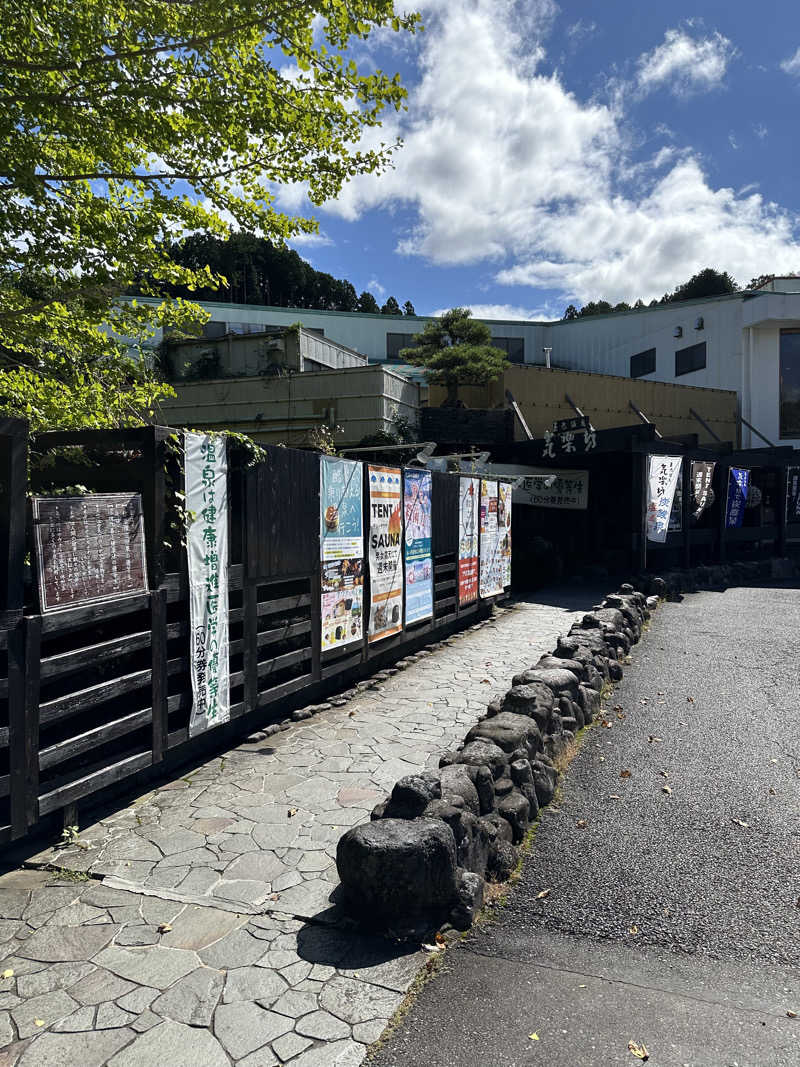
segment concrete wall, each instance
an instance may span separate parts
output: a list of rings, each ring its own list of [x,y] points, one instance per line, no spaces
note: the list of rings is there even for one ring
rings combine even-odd
[[[364,435],[393,430],[392,419],[395,412],[416,424],[419,406],[419,390],[415,384],[379,366],[367,366],[360,368],[301,374],[276,378],[238,378],[174,383],[177,399],[161,403],[158,421],[169,425],[213,429],[228,429],[249,434],[257,440],[268,443],[305,444],[309,431],[322,426],[342,425],[344,433],[336,436],[337,446],[356,445]]]
[[[575,413],[565,398],[567,392],[598,430],[633,424],[639,421],[628,405],[631,399],[664,435],[698,433],[701,443],[713,440],[690,414],[688,409],[693,408],[707,421],[722,440],[737,443],[737,394],[733,391],[694,388],[668,383],[538,367],[513,367],[508,369],[501,379],[487,386],[459,388],[459,396],[469,408],[491,408],[505,405],[505,389],[511,391],[535,437],[539,437],[558,419],[574,417]],[[439,406],[446,397],[444,387],[430,386],[430,406]]]

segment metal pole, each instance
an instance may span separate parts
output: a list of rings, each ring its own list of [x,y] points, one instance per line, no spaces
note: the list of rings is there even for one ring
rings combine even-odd
[[[692,408],[689,408],[690,415],[695,418],[712,438],[719,443],[722,443],[721,439],[704,419]]]

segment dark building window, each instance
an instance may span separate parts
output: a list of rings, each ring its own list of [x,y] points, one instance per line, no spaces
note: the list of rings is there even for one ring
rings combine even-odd
[[[780,438],[800,438],[800,330],[787,329],[780,331]]]
[[[513,337],[491,337],[491,346],[500,349],[506,354],[506,358],[512,363],[520,364],[524,363],[524,339]]]
[[[651,348],[630,357],[630,378],[638,378],[656,371],[656,348]]]
[[[227,328],[225,322],[220,321],[210,320],[203,325],[202,332],[203,337],[208,338],[219,338],[224,336]]]
[[[675,377],[680,376],[705,368],[707,364],[706,359],[706,342],[702,342],[682,349],[675,352]]]
[[[400,350],[404,348],[412,347],[418,334],[392,333],[387,333],[386,338],[386,358],[390,360],[398,360]]]

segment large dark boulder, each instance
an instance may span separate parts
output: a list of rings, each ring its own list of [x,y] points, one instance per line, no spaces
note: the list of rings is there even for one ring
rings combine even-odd
[[[467,741],[470,742],[481,739],[491,741],[509,755],[518,749],[524,749],[532,758],[542,747],[542,739],[540,731],[535,721],[524,715],[518,715],[511,712],[503,712],[493,718],[484,720],[472,728],[467,735]]]
[[[442,795],[441,784],[438,776],[433,774],[418,774],[404,777],[398,780],[393,789],[384,813],[384,818],[392,818],[413,819],[422,814],[426,807],[432,800],[439,799]]]
[[[478,767],[488,765],[495,780],[499,778],[504,774],[507,764],[507,757],[503,750],[491,741],[482,738],[467,743],[458,755],[457,762]]]
[[[521,759],[513,762],[510,767],[511,774],[514,785],[525,797],[528,801],[530,810],[529,817],[532,822],[538,816],[539,808],[531,764],[528,760]]]
[[[586,681],[586,669],[584,664],[575,659],[563,658],[553,655],[546,655],[541,658],[534,669],[537,670],[566,670],[570,671],[576,675],[579,681]]]
[[[521,842],[525,835],[529,823],[530,813],[530,806],[528,801],[522,793],[514,790],[499,801],[497,810],[499,815],[508,822],[512,830],[514,844]]]
[[[570,670],[560,669],[532,669],[513,679],[514,683],[518,679],[523,680],[526,685],[537,683],[543,684],[552,690],[557,696],[563,693],[570,695],[577,691],[579,680],[576,674]]]
[[[471,773],[473,769],[461,764],[455,764],[450,766],[440,769],[440,776],[442,796],[447,799],[454,795],[461,797],[467,810],[471,811],[476,816],[481,814],[479,796]]]
[[[353,827],[344,834],[337,845],[337,869],[342,885],[345,904],[364,924],[386,928],[396,931],[428,929],[443,922],[458,896],[456,843],[452,831],[446,823],[438,819],[420,818],[411,820],[387,818]]]
[[[483,877],[469,870],[459,871],[458,888],[458,899],[450,914],[450,921],[455,930],[466,931],[471,927],[476,915],[483,905],[485,884]]]
[[[537,800],[540,807],[545,806],[551,802],[555,791],[557,775],[555,768],[548,762],[541,759],[537,759],[532,762],[531,767]]]

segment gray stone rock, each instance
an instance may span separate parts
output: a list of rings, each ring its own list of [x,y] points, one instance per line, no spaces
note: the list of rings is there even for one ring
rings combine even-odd
[[[496,802],[511,793],[513,789],[513,781],[510,776],[499,779],[495,784],[495,788]]]
[[[222,1004],[217,1009],[214,1020],[214,1031],[216,1036],[234,1060],[238,1060],[291,1031],[293,1027],[293,1021],[287,1017],[267,1010],[254,1003],[239,1002],[228,1004]],[[194,1063],[190,1067],[198,1067],[198,1063]],[[156,1058],[155,1063],[161,1062]]]
[[[115,944],[123,946],[141,946],[157,944],[160,940],[160,935],[158,932],[157,927],[145,924],[138,925],[129,925],[124,927],[116,937]]]
[[[228,971],[223,997],[224,1004],[242,1001],[257,1001],[268,1008],[289,988],[287,982],[273,971],[262,967],[242,967]]]
[[[347,1039],[309,1049],[291,1061],[291,1067],[360,1067],[364,1058],[364,1046],[351,1039]],[[239,1067],[260,1067],[260,1064],[248,1064]]]
[[[307,990],[290,989],[280,997],[271,1006],[274,1011],[293,1019],[298,1019],[316,1010],[317,1006],[317,996],[315,991]]]
[[[41,1032],[42,1028],[35,1020],[40,1019],[44,1021],[45,1026],[50,1026],[65,1018],[78,1008],[79,1004],[63,990],[57,990],[29,999],[11,1010],[11,1015],[17,1028],[19,1038],[24,1039]]]
[[[35,996],[61,988],[68,988],[95,970],[94,965],[88,962],[66,962],[49,965],[42,970],[29,974],[19,974],[16,979],[17,987],[17,992],[23,999]]]
[[[542,740],[538,725],[532,718],[506,711],[492,718],[479,723],[471,729],[467,735],[467,743],[478,740],[487,740],[495,744],[506,753],[511,753],[518,749],[524,749],[532,758],[542,747]]]
[[[500,800],[497,811],[511,826],[514,844],[519,843],[524,837],[528,826],[530,809],[528,801],[521,793],[514,791]]]
[[[547,729],[550,714],[554,705],[553,690],[539,678],[539,672],[532,670],[515,676],[512,680],[512,687],[506,694],[503,701],[504,710],[532,717],[543,732]]]
[[[46,1033],[27,1046],[18,1062],[18,1067],[65,1067],[65,1065],[80,1065],[80,1067],[102,1067],[120,1048],[128,1043],[134,1032],[127,1028],[113,1030],[66,1033]]]
[[[151,1010],[159,1015],[172,1020],[192,1026],[209,1026],[222,991],[224,980],[222,972],[206,967],[197,969],[178,981],[174,985],[152,1002]]]
[[[471,871],[462,871],[459,878],[458,895],[458,902],[450,913],[450,921],[455,928],[463,931],[469,929],[483,905],[485,884],[481,876]]]
[[[455,795],[462,799],[465,807],[475,815],[480,815],[480,802],[478,792],[473,780],[473,776],[470,772],[476,770],[461,764],[456,764],[440,770],[441,791],[442,796],[448,799]]]
[[[403,777],[394,785],[384,816],[385,818],[414,819],[421,815],[430,801],[441,798],[442,794],[441,783],[437,775],[430,774],[422,774]]]
[[[121,1009],[111,1002],[107,1002],[98,1006],[95,1024],[95,1029],[99,1030],[108,1029],[113,1029],[129,1025],[136,1019],[135,1014],[125,1011]]]
[[[54,1032],[63,1033],[79,1033],[89,1031],[94,1028],[95,1010],[95,1006],[87,1006],[79,1009],[51,1027]],[[2,1042],[0,1042],[0,1047],[2,1047]]]
[[[135,949],[127,949],[111,946],[103,950],[97,958],[96,962],[121,977],[138,984],[165,989],[199,966],[200,961],[194,952],[178,949],[169,949],[158,946]]]
[[[585,680],[586,674],[586,669],[585,665],[573,659],[563,658],[553,655],[544,655],[539,661],[534,670],[567,670],[575,674],[579,681]]]
[[[109,1060],[109,1067],[148,1067],[161,1063],[174,1067],[229,1067],[229,1060],[219,1042],[207,1029],[194,1027],[171,1021],[165,1021],[141,1034],[133,1043]]]
[[[446,914],[456,894],[456,848],[454,836],[449,827],[438,819],[421,818],[414,821],[386,819],[353,827],[340,839],[337,849],[337,868],[348,904],[363,920],[397,929]]]
[[[529,818],[532,822],[538,815],[539,808],[531,764],[528,760],[519,759],[513,762],[510,767],[512,779],[516,787],[528,801],[530,808]]]
[[[272,1042],[272,1046],[273,1051],[278,1057],[282,1063],[287,1061],[297,1056],[302,1052],[309,1048],[313,1043],[310,1039],[302,1037],[296,1033],[289,1033]]]
[[[264,946],[262,942],[242,928],[230,933],[198,952],[199,959],[209,967],[223,969],[252,965],[264,955]]]
[[[492,742],[481,739],[466,744],[459,754],[456,762],[474,766],[488,766],[495,780],[504,774],[507,764],[507,757],[501,748]]]
[[[403,999],[403,994],[391,991],[379,986],[341,976],[337,976],[326,983],[320,995],[320,1007],[351,1025],[354,1025],[377,1018],[389,1019]]]
[[[19,947],[17,954],[23,958],[44,962],[88,961],[107,945],[118,931],[118,927],[110,924],[100,926],[64,927],[43,927],[35,932]]]
[[[347,1023],[326,1011],[318,1010],[304,1016],[297,1024],[295,1028],[297,1033],[318,1040],[331,1041],[350,1036],[350,1028]]]

